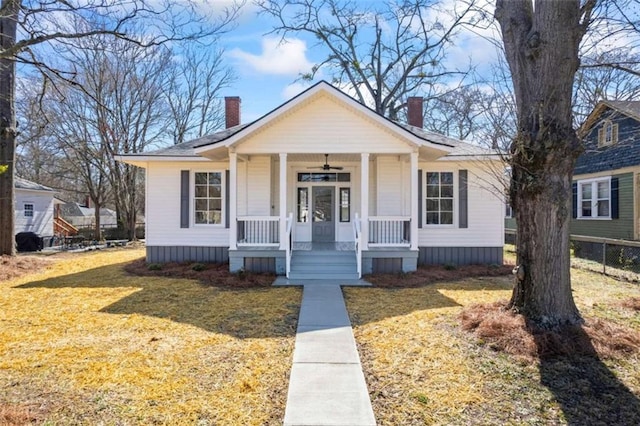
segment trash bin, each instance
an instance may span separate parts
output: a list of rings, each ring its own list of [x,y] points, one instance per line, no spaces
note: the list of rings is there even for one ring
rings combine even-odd
[[[21,232],[15,235],[15,240],[17,247],[17,252],[28,252],[41,251],[43,248],[43,239],[37,234],[33,232]]]

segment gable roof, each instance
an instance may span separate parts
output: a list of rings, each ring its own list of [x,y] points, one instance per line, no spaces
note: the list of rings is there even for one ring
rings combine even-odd
[[[61,211],[64,217],[91,217],[95,216],[95,208],[86,207],[76,202],[66,202],[61,207]],[[100,207],[100,215],[104,217],[116,217],[116,212],[110,208]]]
[[[614,110],[638,121],[640,121],[640,101],[603,100],[599,102],[585,120],[577,133],[582,137],[586,136],[590,130],[597,121],[601,114],[608,109]]]
[[[14,177],[14,189],[22,189],[27,190],[38,191],[55,192],[55,190],[51,188],[31,181],[17,177]]]
[[[342,102],[391,131],[402,136],[410,143],[418,147],[427,145],[448,153],[455,145],[453,141],[443,136],[437,140],[430,140],[421,135],[411,132],[407,132],[405,127],[387,118],[355,100],[350,96],[323,80],[322,80],[292,98],[253,122],[235,132],[224,139],[213,143],[204,143],[195,148],[196,153],[205,152],[209,146],[217,143],[229,147],[239,143],[241,139],[248,136],[312,98],[320,94],[325,94]]]
[[[579,131],[585,150],[577,159],[574,168],[574,176],[615,170],[640,165],[640,131],[640,101],[602,101],[594,109]],[[603,146],[598,145],[598,135],[597,130],[602,123],[601,118],[612,118],[614,114],[619,130],[619,139],[615,144]]]
[[[306,101],[321,93],[326,94],[344,103],[394,133],[400,136],[408,143],[419,148],[430,148],[441,151],[444,156],[498,156],[498,152],[467,143],[447,136],[427,131],[423,129],[394,121],[387,118],[357,101],[353,98],[327,82],[322,80],[292,98],[256,120],[252,122],[219,131],[209,135],[179,144],[149,152],[134,154],[122,154],[115,158],[130,162],[159,161],[174,161],[184,159],[191,161],[210,161],[201,154],[213,148],[231,147]]]

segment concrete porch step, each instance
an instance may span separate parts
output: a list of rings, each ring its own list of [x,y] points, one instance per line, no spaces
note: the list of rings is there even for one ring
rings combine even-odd
[[[289,276],[289,280],[358,280],[358,275],[356,272],[352,273],[338,273],[328,272],[324,273],[316,272],[298,272],[290,271]]]

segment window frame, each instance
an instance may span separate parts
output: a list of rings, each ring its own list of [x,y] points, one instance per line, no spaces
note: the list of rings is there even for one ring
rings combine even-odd
[[[191,171],[190,198],[191,206],[190,223],[195,227],[218,227],[222,228],[225,227],[226,215],[227,214],[226,209],[226,175],[225,170],[218,169],[214,170],[207,170],[200,169]],[[214,199],[217,197],[196,197],[196,174],[203,173],[212,174],[216,173],[220,175],[220,223],[198,223],[196,219],[197,215],[197,212],[202,210],[196,209],[196,199]]]
[[[612,201],[611,180],[611,176],[601,177],[581,180],[577,181],[577,215],[576,219],[583,220],[612,220]],[[587,201],[583,197],[583,186],[591,185],[591,210],[591,216],[583,215],[583,201]],[[608,216],[594,216],[594,211],[597,215],[599,203],[606,199],[608,203]],[[608,189],[607,198],[598,198],[598,183],[606,182]]]
[[[339,223],[347,223],[351,222],[351,187],[339,187],[338,192],[338,198],[337,202]],[[343,203],[342,196],[344,192],[347,197],[347,202],[345,206]],[[346,220],[343,220],[343,208],[346,208]]]
[[[458,228],[459,198],[459,193],[458,170],[446,169],[434,170],[423,170],[423,175],[422,192],[423,190],[422,201],[423,204],[422,209],[422,221],[423,228]],[[427,198],[434,198],[427,196],[428,181],[427,177],[429,173],[450,173],[452,176],[453,193],[451,198],[452,200],[452,223],[448,224],[444,224],[440,223],[436,224],[428,222]],[[438,197],[439,201],[443,197]],[[440,209],[438,213],[442,213]]]
[[[296,186],[296,223],[301,224],[306,224],[310,222],[309,218],[310,204],[310,186]],[[303,217],[301,208],[303,205],[301,202],[301,193],[305,192],[304,212],[307,214]]]
[[[618,123],[613,123],[610,119],[606,119],[602,121],[602,125],[600,129],[598,129],[598,147],[606,147],[611,146],[618,143]]]
[[[34,216],[35,211],[35,207],[34,203],[24,203],[23,206],[23,216],[27,218],[33,218]]]
[[[505,202],[505,218],[508,219],[513,219],[514,217],[513,213],[513,209],[510,203],[510,201],[509,197],[506,197]]]

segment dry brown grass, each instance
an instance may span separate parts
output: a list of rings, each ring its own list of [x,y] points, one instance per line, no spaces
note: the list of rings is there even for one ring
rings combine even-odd
[[[226,289],[204,286],[193,280],[152,277],[134,277],[123,273],[123,265],[144,255],[143,250],[124,249],[63,256],[46,270],[0,283],[0,407],[11,416],[35,416],[40,421],[50,424],[233,424],[251,425],[282,424],[301,291],[295,288],[245,289]]]
[[[621,304],[640,297],[640,287],[591,272],[573,270],[574,298],[587,322],[583,330],[590,339],[584,340],[587,355],[553,356],[543,348],[556,347],[548,336],[535,338],[526,328],[522,319],[498,309],[483,309],[496,315],[469,319],[470,323],[482,324],[486,337],[462,331],[459,318],[462,311],[475,304],[498,305],[511,296],[512,277],[476,278],[434,283],[412,283],[413,288],[346,289],[345,294],[377,420],[379,425],[470,424],[640,424],[640,359],[635,338],[640,331],[640,313]],[[528,356],[515,356],[503,351],[502,347],[510,348],[515,354],[524,351]],[[531,353],[548,355],[531,357]]]

